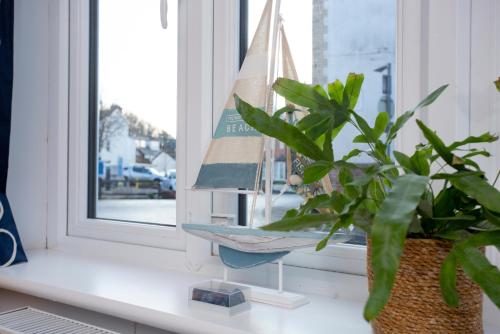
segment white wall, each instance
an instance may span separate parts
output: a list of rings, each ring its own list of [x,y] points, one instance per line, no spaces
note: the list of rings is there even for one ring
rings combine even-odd
[[[8,185],[7,191],[23,243],[26,248],[40,248],[45,247],[47,216],[47,149],[47,138],[49,103],[49,69],[48,65],[49,57],[48,35],[49,9],[48,0],[15,0],[14,49],[14,80],[11,140]]]

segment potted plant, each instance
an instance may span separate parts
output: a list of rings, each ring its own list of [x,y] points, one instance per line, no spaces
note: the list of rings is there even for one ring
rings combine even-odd
[[[274,90],[295,106],[290,105],[271,116],[235,96],[238,111],[245,121],[263,134],[278,139],[300,154],[311,160],[303,175],[304,183],[315,183],[336,169],[340,186],[332,192],[311,197],[299,208],[288,211],[282,219],[262,228],[270,230],[295,230],[329,225],[331,234],[317,245],[317,250],[324,248],[330,236],[341,228],[353,226],[366,232],[368,248],[368,273],[370,294],[363,313],[376,333],[433,332],[482,332],[482,291],[500,308],[500,271],[488,261],[484,254],[484,247],[491,245],[500,247],[500,193],[486,177],[475,158],[491,156],[486,150],[474,148],[471,144],[494,142],[499,138],[488,133],[447,144],[420,120],[416,121],[427,142],[416,146],[411,155],[389,150],[400,130],[414,115],[416,111],[433,103],[447,87],[442,86],[428,96],[413,109],[404,113],[391,123],[386,112],[379,113],[373,126],[354,111],[364,78],[362,74],[350,74],[344,84],[338,80],[328,85],[328,89],[282,78],[278,79],[273,86]],[[365,145],[340,158],[334,156],[332,142],[346,124],[353,126],[359,133],[353,141]],[[290,124],[280,118],[281,113],[294,111],[298,106],[309,111],[297,124]],[[373,161],[369,166],[361,167],[351,162],[352,158],[361,155],[367,155]],[[355,172],[361,169],[362,175],[354,178]]]

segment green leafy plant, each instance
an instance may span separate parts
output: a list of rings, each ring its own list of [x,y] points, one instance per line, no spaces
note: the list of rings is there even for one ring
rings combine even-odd
[[[273,89],[288,101],[307,110],[308,114],[295,124],[290,124],[278,116],[271,116],[235,96],[237,110],[246,122],[265,135],[276,138],[313,161],[304,171],[304,182],[309,183],[320,180],[334,170],[338,171],[339,189],[310,198],[298,208],[289,210],[282,219],[262,228],[269,230],[288,231],[330,225],[330,234],[317,245],[317,250],[324,248],[333,234],[339,229],[354,226],[366,232],[371,241],[372,249],[371,267],[374,273],[373,287],[364,310],[365,319],[371,320],[379,314],[387,302],[395,280],[406,238],[428,238],[448,240],[454,244],[441,269],[440,282],[443,297],[448,305],[455,307],[460,303],[456,287],[456,271],[458,266],[462,267],[466,274],[480,286],[496,305],[500,308],[500,271],[487,260],[479,248],[492,245],[500,248],[500,193],[487,178],[475,158],[491,156],[485,149],[477,149],[474,145],[494,142],[499,138],[488,133],[447,144],[431,129],[419,120],[415,121],[428,142],[416,146],[412,155],[389,150],[399,132],[418,110],[431,104],[446,90],[446,85],[435,90],[414,108],[402,114],[391,124],[387,113],[380,112],[371,126],[355,109],[363,81],[363,75],[350,73],[344,84],[338,80],[328,85],[327,89],[281,78],[275,82]],[[347,123],[359,131],[353,142],[364,145],[339,158],[335,157],[331,143]],[[368,156],[373,162],[367,166],[358,166],[350,160],[361,155]],[[294,107],[288,106],[286,112],[294,111]],[[358,170],[362,171],[361,176],[355,177]]]

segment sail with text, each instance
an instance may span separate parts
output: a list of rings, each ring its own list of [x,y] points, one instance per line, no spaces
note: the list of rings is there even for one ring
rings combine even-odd
[[[236,110],[233,96],[236,94],[249,103],[256,106],[265,107],[268,82],[269,40],[272,11],[272,1],[268,1],[263,12],[251,44],[224,109],[203,162],[196,182],[192,189],[213,191],[217,190],[246,193],[256,191],[258,186],[259,169],[262,162],[264,139],[260,133],[248,125],[241,117]]]

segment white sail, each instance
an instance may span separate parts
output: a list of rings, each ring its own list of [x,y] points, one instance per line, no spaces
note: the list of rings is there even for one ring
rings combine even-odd
[[[269,45],[269,41],[272,7],[272,0],[268,0],[265,7],[255,34],[225,107],[202,165],[196,182],[192,189],[240,191],[246,193],[256,190],[259,164],[261,164],[264,139],[260,133],[248,125],[241,117],[236,110],[233,95],[236,94],[246,101],[255,106],[264,107],[266,102]]]

